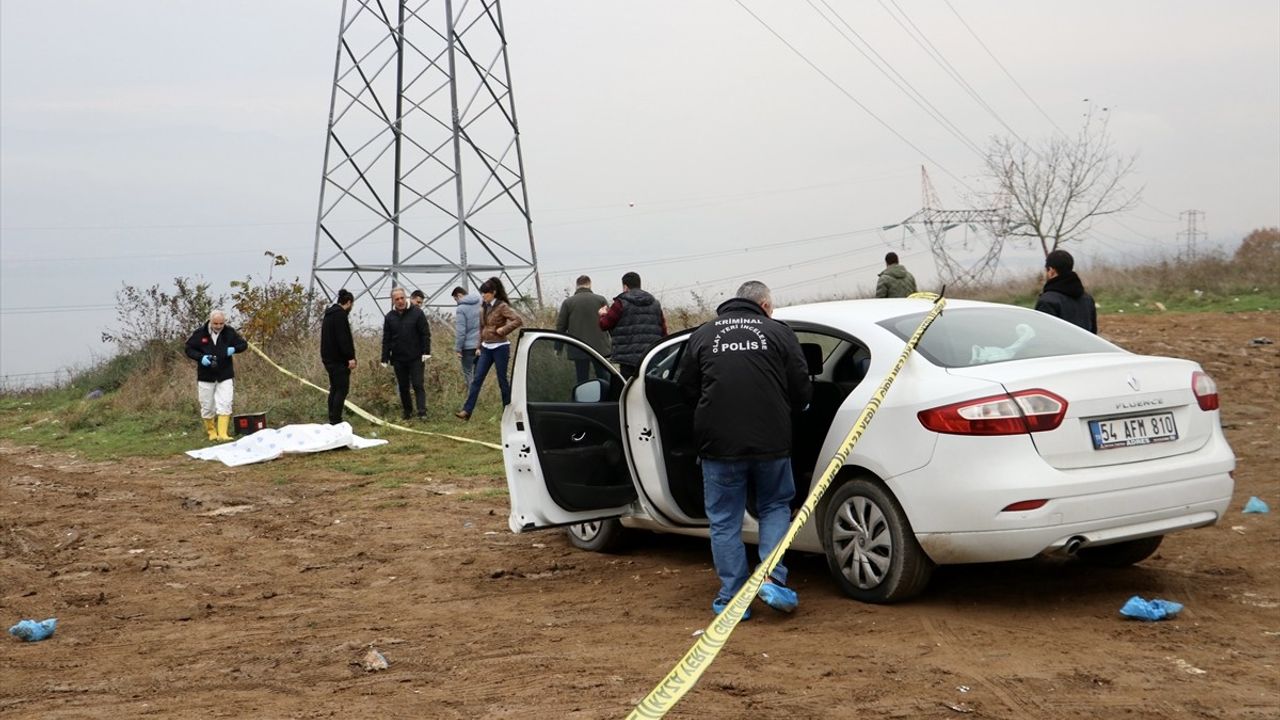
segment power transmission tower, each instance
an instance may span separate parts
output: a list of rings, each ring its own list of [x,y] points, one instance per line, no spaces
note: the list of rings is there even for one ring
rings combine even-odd
[[[924,232],[928,240],[940,281],[947,286],[963,287],[983,284],[994,276],[1006,237],[1013,228],[1009,223],[1007,208],[949,210],[940,208],[941,202],[924,166],[921,166],[922,209],[900,223],[882,228],[886,230],[901,226],[905,233],[916,234],[918,229]],[[969,232],[973,233],[982,244],[975,258],[963,261],[947,242],[947,232],[959,228],[966,234],[960,249],[969,250]]]
[[[501,277],[512,296],[542,301],[502,12],[498,0],[401,0],[397,3],[368,0],[343,0],[339,29],[310,286],[332,299],[341,286],[381,303],[395,286],[423,289],[429,305],[453,305],[448,291],[456,285],[472,287],[491,275]]]
[[[1197,229],[1197,219],[1202,221],[1204,217],[1204,212],[1192,209],[1180,213],[1180,218],[1186,217],[1187,229],[1176,234],[1180,245],[1185,237],[1185,259],[1189,261],[1195,260],[1197,255],[1196,244],[1198,236],[1207,239],[1207,233]]]

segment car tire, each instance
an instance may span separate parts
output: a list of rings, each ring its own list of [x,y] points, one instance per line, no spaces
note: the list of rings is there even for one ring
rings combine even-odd
[[[935,566],[920,547],[908,520],[897,500],[882,484],[861,476],[836,487],[823,507],[821,534],[830,572],[843,592],[854,599],[869,603],[892,603],[910,598],[923,591]]]
[[[574,547],[584,550],[603,553],[616,552],[622,548],[625,537],[625,530],[618,519],[602,519],[571,525],[565,529],[570,542]]]
[[[1095,566],[1118,568],[1130,566],[1146,559],[1153,555],[1162,543],[1163,534],[1150,537],[1095,547],[1085,547],[1078,550],[1077,557],[1082,561]]]

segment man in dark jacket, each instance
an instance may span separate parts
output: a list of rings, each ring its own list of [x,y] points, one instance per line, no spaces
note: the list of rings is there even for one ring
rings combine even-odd
[[[321,358],[329,377],[328,414],[328,424],[335,425],[343,421],[344,403],[349,391],[351,371],[356,367],[355,349],[349,322],[349,312],[353,306],[354,296],[344,288],[338,292],[335,304],[329,307],[324,314],[321,331]]]
[[[426,402],[424,384],[424,366],[431,356],[431,341],[429,324],[422,310],[408,302],[405,289],[397,287],[390,292],[393,308],[384,318],[381,361],[384,368],[389,365],[394,366],[402,408],[402,417],[407,420],[412,417],[415,405],[411,404],[410,393],[411,387],[416,403],[416,414],[419,419],[426,419]]]
[[[875,297],[880,298],[904,298],[916,292],[916,282],[913,275],[900,264],[896,252],[888,252],[885,257],[886,268],[878,275]]]
[[[793,416],[807,407],[812,393],[806,362],[795,333],[787,326],[772,319],[773,303],[769,289],[762,282],[750,281],[739,287],[736,297],[718,306],[716,318],[702,325],[691,335],[680,363],[677,381],[686,397],[695,404],[694,425],[704,481],[704,501],[709,522],[713,560],[722,585],[711,607],[719,614],[751,575],[741,534],[749,486],[754,487],[759,528],[759,556],[762,561],[774,550],[787,531],[795,489],[790,460]],[[795,592],[786,587],[787,569],[779,563],[758,594],[771,607],[788,613],[795,609],[798,601]]]
[[[1047,255],[1045,261],[1045,284],[1036,304],[1035,309],[1068,321],[1093,333],[1097,334],[1096,306],[1094,300],[1084,289],[1082,282],[1073,269],[1074,261],[1070,253],[1064,250],[1054,250]]]
[[[210,440],[231,440],[229,430],[234,394],[234,375],[233,354],[247,350],[247,342],[230,326],[226,324],[225,314],[220,310],[214,310],[206,323],[195,330],[186,343],[185,354],[197,363],[198,398],[204,426]]]
[[[661,306],[655,297],[642,289],[640,276],[634,272],[628,272],[622,276],[623,292],[614,298],[612,305],[600,308],[598,325],[601,330],[610,331],[612,339],[612,359],[618,366],[623,377],[627,379],[634,377],[645,354],[667,334],[667,328]]]
[[[599,310],[608,304],[605,298],[592,291],[590,277],[583,275],[577,278],[575,292],[562,303],[557,317],[556,331],[581,340],[603,357],[609,357],[610,345],[609,336],[599,325]],[[567,356],[574,361],[578,385],[586,382],[592,373],[592,364],[596,365],[596,375],[601,379],[607,379],[608,368],[594,363],[589,355],[575,346],[568,346]]]

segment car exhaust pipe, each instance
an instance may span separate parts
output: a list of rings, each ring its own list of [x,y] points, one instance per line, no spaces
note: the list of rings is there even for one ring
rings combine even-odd
[[[1074,536],[1068,540],[1064,548],[1067,555],[1074,556],[1077,552],[1086,542],[1086,538],[1079,536]]]

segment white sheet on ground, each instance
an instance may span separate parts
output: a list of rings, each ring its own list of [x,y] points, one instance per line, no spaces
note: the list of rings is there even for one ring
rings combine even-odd
[[[264,429],[235,441],[186,452],[189,457],[202,460],[219,460],[228,466],[233,467],[275,459],[285,453],[300,453],[317,452],[341,448],[360,449],[386,444],[386,439],[367,439],[355,436],[349,423],[344,422],[337,425],[319,424],[302,424],[288,425],[278,429]]]

